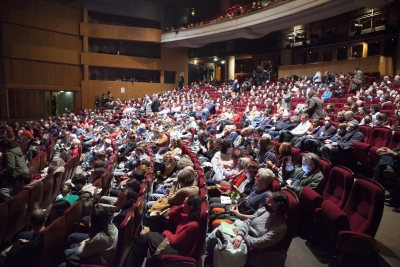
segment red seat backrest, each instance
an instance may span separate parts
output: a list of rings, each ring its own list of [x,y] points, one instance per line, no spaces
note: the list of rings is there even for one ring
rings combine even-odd
[[[375,127],[373,129],[369,139],[368,138],[368,143],[373,146],[380,147],[386,147],[389,145],[392,135],[392,130],[388,128],[382,127]]]
[[[196,242],[189,256],[197,260],[200,258],[206,237],[207,231],[207,216],[208,218],[207,212],[208,214],[207,206],[207,202],[203,200],[201,207],[200,217],[199,224],[199,234],[198,234]]]
[[[350,230],[355,232],[367,234],[374,237],[379,226],[381,220],[384,207],[384,189],[375,181],[367,179],[357,179],[354,183],[348,199],[342,211],[348,216],[350,225]]]
[[[331,201],[341,209],[344,207],[348,198],[354,182],[354,176],[351,170],[345,167],[339,166],[335,166],[337,167],[332,168],[331,172],[328,179],[327,178],[327,183],[325,188],[322,194],[323,199]]]
[[[29,198],[29,189],[21,192],[9,200],[8,203],[9,208],[7,228],[4,239],[4,241],[8,241],[22,229],[26,224],[26,218],[28,210]],[[7,218],[2,218],[3,220]]]
[[[365,125],[358,126],[360,131],[364,136],[365,143],[368,143],[373,129],[372,127]]]
[[[391,149],[393,149],[399,146],[400,146],[400,131],[394,131],[388,147]]]
[[[319,163],[320,165],[320,169],[323,175],[323,179],[322,180],[315,189],[316,192],[321,195],[325,187],[331,171],[331,163],[330,161],[326,159],[320,158]]]

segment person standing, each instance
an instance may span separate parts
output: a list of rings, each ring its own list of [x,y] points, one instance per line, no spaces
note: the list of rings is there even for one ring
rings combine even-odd
[[[214,70],[213,66],[210,66],[209,70],[210,80],[211,82],[214,78]]]
[[[184,77],[182,72],[179,76],[178,85],[179,89],[182,89],[183,87],[184,81]]]
[[[323,119],[324,117],[323,104],[322,100],[318,97],[316,91],[312,90],[311,89],[308,93],[308,96],[307,105],[303,112],[308,114],[310,118]]]
[[[98,96],[95,96],[95,103],[94,103],[96,107],[96,110],[99,110],[100,102],[100,100]]]
[[[53,96],[52,103],[52,115],[54,116],[58,115],[56,114],[57,112],[57,101],[56,96]]]

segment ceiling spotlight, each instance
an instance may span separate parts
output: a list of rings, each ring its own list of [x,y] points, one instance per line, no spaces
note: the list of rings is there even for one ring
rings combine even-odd
[[[225,61],[221,61],[221,64],[225,64]]]
[[[214,61],[217,61],[218,59],[219,58],[214,58]]]
[[[191,15],[194,16],[195,16],[196,13],[195,8],[192,8],[191,11]]]

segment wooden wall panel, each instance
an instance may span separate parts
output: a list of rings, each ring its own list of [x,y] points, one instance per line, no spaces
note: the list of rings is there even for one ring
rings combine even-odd
[[[65,85],[63,83],[63,66],[60,64],[54,64],[55,74],[55,85],[57,86],[61,86]]]
[[[45,15],[47,8],[45,4],[44,7],[40,6],[41,13],[35,13],[15,8],[8,6],[2,6],[2,10],[1,8],[3,22],[5,22],[17,25],[31,27],[46,30],[74,35],[79,35],[79,22],[82,20],[76,21],[67,20],[51,16],[52,13]],[[46,3],[52,3],[47,1],[46,1]],[[64,6],[58,5],[62,8]]]
[[[12,77],[12,60],[8,58],[4,58],[4,64],[5,76],[5,80],[6,84],[11,83],[12,83],[13,78]]]
[[[63,34],[55,32],[54,33],[54,37],[55,43],[54,47],[57,48],[62,49],[62,36]]]
[[[45,34],[45,46],[50,47],[55,47],[55,45],[54,32],[46,31]]]
[[[85,65],[86,64],[90,66],[104,66],[113,67],[130,68],[143,69],[160,70],[164,70],[179,71],[177,70],[183,71],[187,69],[188,56],[186,48],[173,48],[175,49],[162,48],[162,58],[160,59],[147,58],[127,56],[102,54],[94,53],[83,53],[81,57],[81,64]]]
[[[85,35],[90,37],[101,38],[113,39],[124,40],[141,41],[154,42],[161,43],[161,30],[144,28],[133,27],[125,26],[107,25],[99,24],[92,24],[80,23],[80,34]]]
[[[12,47],[12,52],[11,56],[15,58],[30,58],[31,56],[30,52],[29,45],[23,44],[13,44]]]
[[[36,4],[35,0],[28,0],[28,9],[26,9],[30,12],[31,12],[35,13],[36,11]]]
[[[25,44],[29,44],[29,28],[25,27],[21,27],[23,26],[19,27],[18,26],[19,39],[21,43]]]
[[[63,81],[63,85],[68,86],[70,86],[70,79],[69,66],[67,65],[63,65],[63,75],[62,77]]]
[[[47,60],[53,62],[63,62],[63,50],[54,48],[46,48],[47,54]]]
[[[38,46],[46,46],[46,31],[44,30],[38,29],[37,33],[38,37]]]
[[[29,64],[23,64],[26,63],[22,60],[14,59],[12,61],[12,69],[13,83],[16,84],[30,84],[30,69]]]
[[[44,72],[41,65],[41,62],[37,61],[32,61],[30,62],[31,84],[43,84],[43,78],[42,80],[43,72]]]
[[[71,65],[69,66],[70,76],[69,78],[70,82],[70,86],[75,86],[79,87],[83,79],[83,75],[82,68],[81,66]]]
[[[38,29],[33,28],[29,28],[29,44],[34,45],[39,45],[38,34]]]

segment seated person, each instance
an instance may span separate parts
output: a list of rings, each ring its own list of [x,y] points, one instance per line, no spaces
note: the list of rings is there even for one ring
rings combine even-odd
[[[174,173],[177,169],[177,165],[175,160],[169,156],[164,156],[163,159],[163,161],[160,168],[156,173],[156,182],[155,182],[153,187],[156,188],[157,188],[160,183],[162,183]]]
[[[359,131],[358,126],[358,121],[351,121],[347,123],[347,133],[336,142],[332,142],[331,140],[325,140],[325,145],[320,148],[320,152],[323,158],[330,160],[332,164],[332,166],[336,166],[339,157],[341,157],[352,154],[354,149],[353,146],[354,142],[363,142],[364,138],[363,134]]]
[[[390,124],[390,120],[389,122],[387,114],[381,113],[377,115],[376,114],[376,119],[372,127],[381,127],[390,128],[391,130]]]
[[[161,256],[164,254],[174,254],[184,256],[189,256],[192,250],[199,232],[199,223],[202,199],[198,196],[192,195],[185,198],[182,205],[171,208],[169,215],[169,219],[177,223],[177,227],[174,233],[173,233],[166,229],[162,234],[155,232],[150,232],[150,227],[143,227],[139,237],[132,249],[129,256],[127,266],[136,267],[142,267],[144,258],[149,254],[152,255],[151,261],[154,261],[157,266],[161,264]],[[163,241],[166,245],[162,251],[157,250]],[[167,244],[165,240],[169,241]]]
[[[253,129],[250,127],[246,127],[248,128],[243,128],[241,132],[242,139],[240,143],[238,144],[237,148],[246,153],[248,152],[250,146],[254,139],[253,133]]]
[[[272,161],[270,162],[275,163],[277,159],[276,154],[276,150],[275,145],[270,141],[272,140],[268,137],[262,137],[259,139],[258,146],[258,151],[256,154],[255,160],[262,168],[267,162],[268,161]]]
[[[165,196],[167,192],[166,191],[167,188],[171,188],[173,184],[174,179],[176,178],[180,171],[187,167],[189,167],[193,168],[194,166],[193,162],[188,158],[186,157],[182,157],[176,164],[176,170],[166,179],[165,179],[154,188],[154,193],[150,195],[149,200],[152,201],[156,200],[161,197]],[[197,178],[195,181],[197,186]]]
[[[331,124],[332,119],[330,117],[326,116],[324,122],[324,126],[320,127],[318,131],[316,133],[312,134],[306,136],[302,143],[302,147],[303,151],[307,151],[315,153],[317,153],[319,148],[320,147],[324,145],[324,141],[332,137],[336,132],[336,128]]]
[[[32,229],[32,234],[30,238],[26,239],[20,239],[2,251],[1,256],[5,256],[0,261],[0,266],[11,267],[21,267],[30,266],[40,252],[39,250],[40,238],[40,232],[45,229],[46,216],[43,210],[37,209],[32,212],[29,218],[29,225]]]
[[[81,236],[74,234],[70,235],[67,240],[70,246],[80,242],[80,245],[66,250],[64,253],[67,257],[66,262],[68,267],[71,264],[69,256],[75,254],[78,258],[74,257],[74,264],[77,264],[75,260],[79,260],[78,264],[83,264],[87,263],[100,265],[105,264],[109,264],[114,254],[118,238],[118,230],[114,224],[110,223],[109,215],[106,209],[99,205],[96,205],[92,214],[89,230],[89,234],[84,234]]]
[[[181,205],[186,197],[190,196],[199,195],[199,188],[195,184],[196,172],[192,169],[186,168],[180,171],[176,179],[174,179],[173,184],[171,188],[166,190],[167,195],[165,196],[168,200],[168,204],[171,206],[177,205]],[[156,229],[157,225],[154,222],[157,217],[153,219],[148,212],[152,207],[155,201],[149,201],[146,203],[146,207],[142,222],[142,225],[151,225],[151,229]]]
[[[393,149],[391,149],[384,147],[379,148],[376,152],[380,157],[379,161],[375,169],[373,179],[377,181],[388,189],[391,194],[385,200],[390,206],[394,206],[396,208],[392,210],[400,213],[400,190],[399,185],[397,182],[400,175],[400,164],[399,159],[400,146]],[[394,188],[389,188],[386,186],[388,181],[390,181],[390,184],[395,184]]]
[[[314,190],[323,179],[323,175],[320,170],[319,165],[319,158],[316,154],[312,153],[308,153],[302,156],[302,167],[297,167],[287,181],[288,186],[287,187],[295,191],[299,196],[304,186],[307,186]]]
[[[61,193],[59,197],[59,200],[65,200],[69,202],[71,206],[73,205],[75,201],[79,199],[79,196],[75,195],[72,194],[72,185],[69,183],[64,183],[61,188]]]
[[[133,204],[136,202],[137,196],[135,192],[132,188],[128,187],[126,187],[119,191],[118,197],[114,203],[114,205],[101,204],[97,204],[105,208],[107,210],[111,212],[111,222],[116,226],[114,227],[118,228],[125,218],[127,213],[133,208]]]
[[[258,209],[251,217],[244,221],[238,220],[234,221],[237,228],[233,229],[237,237],[233,237],[223,234],[220,227],[216,228],[213,232],[208,235],[206,239],[206,249],[210,257],[206,258],[206,262],[211,262],[212,256],[216,250],[217,240],[219,238],[225,246],[218,247],[219,250],[223,250],[227,244],[226,241],[232,243],[234,249],[238,249],[242,245],[258,249],[262,249],[273,246],[279,242],[284,238],[287,228],[287,224],[285,216],[289,209],[289,201],[286,195],[281,192],[273,192],[263,199],[262,208]]]
[[[238,137],[238,133],[236,131],[236,126],[234,125],[226,125],[224,129],[222,134],[216,136],[224,139],[233,143],[236,139]]]
[[[296,127],[292,130],[284,130],[280,131],[279,138],[279,142],[290,142],[293,137],[300,137],[306,134],[306,133],[309,129],[311,126],[311,124],[308,119],[309,118],[308,114],[304,113],[300,115],[300,122],[297,127]]]
[[[270,169],[262,168],[258,170],[256,177],[255,175],[254,183],[249,194],[244,193],[240,193],[240,197],[235,204],[222,204],[220,198],[210,198],[210,208],[212,209],[212,213],[215,214],[223,212],[230,212],[225,216],[218,218],[223,220],[228,223],[232,223],[231,219],[227,219],[227,217],[231,217],[233,216],[239,219],[244,220],[250,218],[258,209],[264,205],[264,200],[271,192],[270,188],[273,181],[275,177],[274,173]],[[213,221],[211,226],[215,227],[219,225],[220,221]],[[238,192],[239,190],[233,186],[232,187],[235,192]],[[247,189],[247,193],[249,192]]]

